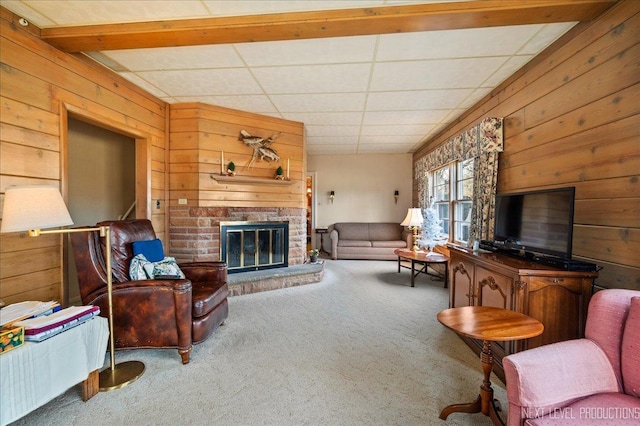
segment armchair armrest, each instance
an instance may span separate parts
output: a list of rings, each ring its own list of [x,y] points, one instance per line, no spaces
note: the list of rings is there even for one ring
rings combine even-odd
[[[509,425],[520,425],[523,418],[532,418],[542,416],[561,408],[580,398],[596,393],[609,392],[619,392],[620,388],[614,371],[606,355],[597,344],[587,339],[578,339],[551,344],[507,356],[503,360],[509,406]]]
[[[182,271],[185,275],[187,279],[191,280],[193,284],[204,282],[224,284],[227,283],[227,266],[225,262],[221,261],[208,261],[206,262],[192,262],[180,263],[179,266]]]

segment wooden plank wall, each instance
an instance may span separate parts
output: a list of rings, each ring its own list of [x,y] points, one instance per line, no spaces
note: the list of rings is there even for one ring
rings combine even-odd
[[[187,206],[208,207],[280,207],[305,208],[305,184],[306,168],[304,152],[304,127],[302,123],[199,103],[170,105],[170,206],[178,206],[178,199],[187,199]],[[252,135],[266,138],[276,133],[282,132],[271,146],[280,156],[280,163],[256,160],[250,168],[246,168],[254,151],[238,139],[241,129]],[[221,175],[222,152],[224,152],[225,169],[230,160],[236,165],[236,176],[264,178],[264,182],[242,183],[216,182],[210,174]],[[291,185],[272,185],[277,167],[282,165],[285,175],[288,163]]]
[[[4,200],[4,192],[7,187],[15,185],[44,184],[58,185],[65,193],[66,114],[81,111],[82,118],[111,129],[129,129],[127,132],[146,142],[142,144],[149,152],[139,153],[149,171],[144,173],[149,181],[137,183],[149,189],[148,197],[165,201],[166,104],[119,77],[87,60],[61,52],[33,35],[17,23],[17,17],[0,7],[0,80],[2,89],[0,111],[0,205]],[[59,299],[62,279],[62,237],[53,235],[31,238],[24,233],[0,234],[0,299],[6,304],[24,300],[42,300]],[[160,237],[164,238],[165,202],[160,209],[153,209],[151,217]]]
[[[505,152],[500,154],[498,192],[508,192],[567,186],[576,186],[573,247],[574,258],[592,261],[603,267],[597,284],[607,287],[640,289],[640,70],[640,1],[624,0],[593,22],[580,24],[494,91],[456,122],[430,141],[414,155],[414,161],[484,117],[497,116],[505,118]]]

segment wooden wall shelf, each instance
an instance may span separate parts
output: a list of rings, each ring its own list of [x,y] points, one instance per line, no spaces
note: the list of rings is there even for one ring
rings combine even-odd
[[[294,183],[294,181],[288,180],[279,180],[272,178],[257,177],[243,176],[231,176],[216,174],[211,173],[210,176],[212,179],[220,183],[243,184],[273,185],[281,185],[286,186],[290,185]]]

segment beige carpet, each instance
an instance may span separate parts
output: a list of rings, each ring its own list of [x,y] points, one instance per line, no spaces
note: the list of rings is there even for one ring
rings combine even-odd
[[[397,274],[396,263],[389,261],[328,261],[323,281],[315,284],[230,298],[230,313],[226,324],[207,341],[194,347],[191,364],[182,366],[176,350],[141,350],[116,352],[116,362],[133,359],[145,362],[146,370],[142,377],[126,388],[98,394],[86,403],[81,402],[79,386],[74,388],[15,423],[21,425],[382,425],[490,425],[491,421],[480,414],[453,413],[445,423],[438,419],[439,412],[448,404],[473,401],[477,397],[482,374],[479,359],[456,335],[437,322],[436,313],[448,306],[448,294],[441,283],[419,275],[415,288],[410,288],[408,269]],[[492,375],[497,397],[506,408],[504,385]]]

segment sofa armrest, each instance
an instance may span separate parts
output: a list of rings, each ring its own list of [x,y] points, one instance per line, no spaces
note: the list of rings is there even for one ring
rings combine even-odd
[[[620,388],[613,369],[606,355],[597,344],[587,339],[578,339],[546,345],[507,356],[503,360],[509,406],[508,423],[513,426],[521,424],[521,419],[539,417],[564,407],[577,399],[597,393],[610,392],[619,392]]]
[[[338,230],[337,232],[334,228],[330,233],[331,249],[331,257],[333,260],[337,260],[337,248],[339,237]]]
[[[405,229],[402,233],[402,240],[406,242],[407,246],[407,248],[411,249],[413,245],[412,236],[412,232],[409,231]]]

